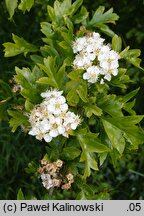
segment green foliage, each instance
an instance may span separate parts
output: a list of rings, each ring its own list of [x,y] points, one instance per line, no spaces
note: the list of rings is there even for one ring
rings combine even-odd
[[[18,9],[22,10],[25,14],[26,11],[30,11],[30,10],[34,4],[34,0],[21,0],[21,2],[18,6]]]
[[[22,188],[20,188],[17,194],[17,200],[25,200],[24,195],[21,189]]]
[[[29,12],[32,7],[34,4],[34,0],[21,0],[20,4],[18,0],[5,0],[6,6],[10,16],[10,19],[12,19],[15,12],[15,9],[18,7],[19,10],[23,11],[24,14],[27,10]]]
[[[29,43],[22,38],[19,37],[13,34],[12,33],[12,37],[14,42],[15,43],[7,42],[2,45],[6,48],[4,49],[5,53],[5,57],[10,57],[15,56],[19,54],[24,53],[24,55],[27,55],[28,52],[34,52],[38,51],[37,47]]]
[[[12,0],[14,1],[9,0],[5,0],[6,6],[10,16],[10,20],[13,16],[16,8],[17,8],[18,0]]]
[[[54,138],[53,141],[46,146],[46,155],[50,161],[55,161],[61,159],[65,161],[67,169],[75,175],[75,182],[72,187],[73,193],[64,191],[54,191],[51,196],[45,194],[48,192],[36,192],[37,198],[58,199],[70,198],[83,199],[110,199],[109,186],[102,185],[100,189],[96,189],[95,181],[101,183],[101,179],[96,179],[99,174],[98,170],[103,168],[108,160],[115,168],[120,158],[124,158],[127,152],[132,152],[138,150],[140,144],[143,144],[144,136],[144,132],[140,125],[144,115],[137,115],[134,108],[136,100],[134,99],[139,89],[130,91],[129,86],[132,81],[128,72],[132,65],[137,68],[142,69],[140,57],[140,50],[136,49],[131,49],[128,45],[123,51],[122,39],[114,31],[109,24],[115,24],[119,17],[111,8],[106,10],[104,6],[100,6],[92,13],[88,13],[87,8],[82,5],[83,0],[77,0],[74,2],[67,0],[59,1],[57,0],[52,4],[47,5],[45,17],[40,24],[43,37],[39,45],[34,45],[28,42],[24,39],[12,33],[14,43],[6,42],[2,45],[4,46],[5,57],[13,57],[23,53],[26,61],[31,66],[15,66],[16,75],[14,76],[16,83],[22,87],[19,92],[14,93],[6,82],[0,81],[1,90],[0,115],[1,118],[3,110],[8,106],[8,113],[10,118],[9,123],[13,133],[20,126],[28,131],[30,127],[28,120],[28,114],[34,107],[42,101],[41,92],[55,88],[63,91],[70,109],[81,116],[82,121],[79,129],[75,132],[71,132],[68,139],[62,137]],[[111,82],[106,82],[102,85],[98,83],[90,85],[83,78],[83,70],[71,68],[74,57],[72,48],[72,44],[76,37],[82,37],[86,32],[97,31],[106,36],[106,40],[111,41],[112,37],[112,49],[119,53],[120,57],[120,65],[118,75],[112,78]],[[22,12],[30,11],[35,1],[22,0],[18,5],[18,1],[6,1],[6,5],[10,15],[11,20],[17,7]],[[38,165],[33,162],[30,162],[26,171],[31,177],[33,183],[34,190],[34,194],[38,187],[37,172]],[[25,196],[20,188],[17,195],[17,199],[23,199],[34,196],[33,195]],[[19,110],[16,105],[21,105],[23,110]],[[28,53],[34,53],[29,58]],[[45,155],[45,150],[41,153]]]

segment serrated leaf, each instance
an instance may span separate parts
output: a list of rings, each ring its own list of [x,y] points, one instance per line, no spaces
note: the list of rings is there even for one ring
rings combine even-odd
[[[20,84],[22,86],[21,95],[22,95],[26,98],[28,98],[31,102],[38,103],[40,100],[41,99],[40,94],[40,90],[37,85],[36,81],[42,76],[42,74],[40,70],[37,66],[35,66],[32,71],[28,68],[24,68],[20,69],[17,67],[15,68],[16,72],[15,78],[18,84]]]
[[[138,124],[143,118],[143,116],[134,115],[132,116],[115,117],[111,118],[104,118],[102,119],[113,125],[115,130],[116,130],[117,127],[121,132],[121,135],[131,144],[133,148],[137,148],[139,144],[140,144],[144,143],[144,131],[135,124]]]
[[[81,77],[81,73],[82,75],[83,71],[82,69],[76,69],[78,70],[71,71],[67,76],[72,80],[77,80],[78,81]]]
[[[27,10],[29,12],[32,7],[34,4],[34,0],[21,0],[21,3],[18,5],[18,9],[23,11],[24,14]]]
[[[48,15],[51,21],[54,21],[55,19],[55,13],[54,8],[49,5],[48,4],[47,9]]]
[[[54,33],[52,29],[52,25],[50,23],[46,22],[41,22],[40,26],[41,24],[41,32],[48,38],[52,38],[54,35]]]
[[[15,43],[7,42],[2,45],[6,48],[4,49],[5,55],[3,56],[8,57],[10,57],[18,55],[22,53],[27,54],[29,52],[34,52],[38,51],[37,47],[29,43],[25,40],[24,39],[17,36],[13,34],[12,33],[12,37],[14,42]]]
[[[130,49],[132,50],[128,50],[125,57],[124,58],[132,64],[137,67],[141,69],[140,62],[141,64],[141,59],[137,57],[139,57],[141,53],[142,52],[138,49]]]
[[[69,160],[73,160],[79,156],[81,152],[78,148],[74,147],[65,147],[63,150],[62,155],[65,159]]]
[[[34,107],[32,103],[27,99],[26,99],[25,103],[25,107],[26,111],[30,112],[33,108]]]
[[[67,101],[70,106],[77,106],[78,102],[79,102],[79,98],[77,94],[76,93],[75,89],[71,89],[68,93],[66,97]]]
[[[105,11],[105,7],[104,6],[100,6],[96,11],[93,16],[89,23],[89,25],[97,26],[97,24],[111,23],[115,24],[115,20],[116,22],[119,18],[119,16],[115,13],[113,13],[113,8],[109,9],[108,11],[104,12]]]
[[[54,10],[57,18],[64,17],[62,16],[66,15],[69,10],[71,6],[71,0],[64,0],[61,2],[60,2],[57,0],[54,2]]]
[[[67,12],[66,15],[69,16],[73,16],[73,15],[79,8],[81,6],[83,2],[83,0],[78,0],[74,1],[74,2]]]
[[[87,103],[88,102],[87,93],[87,84],[85,82],[81,82],[77,89],[76,90],[76,91],[81,99],[82,99],[83,102]]]
[[[66,75],[65,69],[66,67],[65,60],[63,64],[61,67],[60,67],[56,75],[56,77],[59,87],[61,88],[64,84],[65,79]]]
[[[25,198],[21,188],[20,188],[17,194],[17,200],[25,200]]]
[[[111,30],[108,25],[104,24],[97,24],[97,29],[98,27],[101,31],[102,32],[107,35],[111,37],[113,37],[115,35],[114,31]]]
[[[58,84],[56,79],[56,75],[57,67],[55,62],[55,58],[51,57],[53,56],[49,56],[46,58],[44,58],[44,64],[38,64],[38,65],[42,71],[43,71],[48,75],[47,80],[45,76],[43,79],[43,77],[38,80],[37,82],[42,83],[47,82],[47,84],[51,85],[56,88],[58,88]]]
[[[16,111],[8,110],[8,114],[12,117],[9,122],[11,129],[12,127],[12,132],[15,132],[17,128],[18,127],[22,125],[28,125],[28,118],[25,116],[24,116],[22,112],[18,111]]]
[[[134,90],[122,97],[122,100],[125,104],[127,102],[135,96],[138,92],[140,88],[138,88]]]
[[[116,52],[120,52],[122,47],[122,42],[121,38],[117,35],[115,34],[113,38],[112,39],[112,49],[116,51]]]
[[[5,0],[6,6],[10,16],[10,18],[11,20],[13,16],[16,8],[17,8],[18,0]]]
[[[82,162],[84,161],[85,163],[84,178],[87,178],[91,173],[91,169],[98,170],[98,169],[97,160],[96,162],[94,153],[99,153],[108,152],[109,150],[109,148],[105,145],[101,144],[101,143],[98,139],[94,134],[90,133],[85,134],[85,133],[82,129],[82,131],[78,133],[77,137],[81,146],[82,150],[82,152],[80,160]]]
[[[37,83],[51,86],[55,88],[57,87],[57,84],[56,86],[54,81],[53,83],[53,80],[47,77],[42,77],[35,82]]]
[[[102,120],[103,125],[110,141],[111,141],[112,146],[118,150],[120,154],[122,154],[125,148],[125,139],[123,135],[123,132],[121,130],[110,123],[104,120]]]
[[[123,116],[122,110],[121,110],[123,106],[123,103],[116,97],[117,96],[113,94],[111,95],[105,95],[101,98],[99,98],[97,99],[97,103],[98,107],[99,107],[105,112],[112,116]]]
[[[122,52],[121,50],[120,57],[122,58],[126,57],[128,51],[130,47],[128,45]]]
[[[80,12],[72,17],[72,21],[76,24],[82,23],[82,22],[86,20],[89,14],[87,11],[87,9],[83,6],[82,5]]]
[[[101,116],[103,112],[102,113],[102,109],[95,105],[88,105],[84,107],[85,109],[86,115],[88,118],[92,116],[92,114],[96,115],[97,116]]]

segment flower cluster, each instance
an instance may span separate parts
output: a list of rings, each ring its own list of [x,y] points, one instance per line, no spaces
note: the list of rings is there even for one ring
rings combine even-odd
[[[72,47],[73,48],[73,52],[76,53],[75,60],[74,58],[73,64],[74,68],[78,69],[82,69],[86,71],[83,75],[83,79],[88,80],[89,83],[95,83],[97,82],[99,78],[101,78],[100,82],[103,83],[104,79],[110,81],[113,74],[115,77],[118,73],[118,69],[119,65],[118,61],[119,57],[118,53],[110,48],[110,45],[104,45],[104,39],[102,38],[101,37],[99,33],[93,32],[91,33],[87,33],[86,36],[80,37],[75,40]]]
[[[59,136],[57,135],[62,135],[66,137],[68,137],[71,130],[75,130],[80,123],[80,119],[79,116],[70,111],[68,111],[68,106],[66,102],[66,100],[64,96],[62,96],[63,91],[58,91],[54,89],[54,90],[49,91],[41,93],[41,95],[44,99],[44,101],[40,104],[35,107],[31,112],[29,118],[30,123],[32,128],[29,132],[30,135],[36,136],[37,139],[40,140],[44,139],[46,142],[50,142],[53,138]]]
[[[40,175],[42,182],[43,186],[48,190],[51,188],[56,187],[58,187],[62,189],[66,189],[67,190],[71,188],[71,185],[74,181],[74,177],[72,173],[68,173],[67,175],[64,175],[61,170],[62,169],[64,164],[63,161],[59,160],[58,160],[55,162],[51,163],[47,160],[43,159],[42,161],[41,159],[41,165],[38,170],[38,172]]]

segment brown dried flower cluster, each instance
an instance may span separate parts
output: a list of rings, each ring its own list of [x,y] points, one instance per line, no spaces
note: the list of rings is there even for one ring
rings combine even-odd
[[[70,173],[66,174],[62,173],[62,169],[64,164],[63,161],[59,160],[58,160],[55,162],[50,163],[48,160],[44,159],[41,160],[41,165],[38,170],[38,172],[40,175],[42,182],[43,186],[47,189],[49,189],[53,187],[59,187],[59,188],[67,190],[71,188],[71,185],[74,181],[74,177],[72,173]]]

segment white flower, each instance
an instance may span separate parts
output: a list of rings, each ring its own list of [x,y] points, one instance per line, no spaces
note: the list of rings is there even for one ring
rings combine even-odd
[[[77,38],[73,44],[73,50],[75,54],[76,52],[75,58],[73,62],[73,67],[77,69],[81,69],[85,70],[84,74],[83,75],[83,79],[87,80],[90,83],[95,83],[99,81],[99,79],[101,83],[103,83],[103,79],[110,81],[113,74],[115,77],[118,73],[118,69],[119,65],[118,61],[120,57],[118,53],[115,51],[111,49],[111,45],[110,44],[104,45],[104,39],[102,38],[101,37],[99,33],[93,32],[91,33],[87,33],[84,37],[78,38]],[[99,78],[98,80],[99,76],[101,76],[100,79]]]
[[[50,175],[48,174],[42,174],[41,177],[43,186],[47,189],[51,189],[49,188],[53,187],[53,182]]]
[[[56,89],[52,90],[49,90],[45,92],[41,93],[41,96],[44,98],[48,99],[57,97],[57,98],[62,95],[63,91],[59,91]]]
[[[118,70],[116,69],[110,69],[106,71],[105,72],[104,80],[105,79],[109,81],[111,80],[112,75],[116,76],[118,74]]]
[[[97,66],[92,66],[88,68],[86,73],[83,74],[83,79],[88,80],[88,82],[93,83],[94,83],[98,80],[99,76],[100,72],[101,74],[101,69]]]
[[[47,110],[55,115],[58,115],[62,112],[64,112],[68,110],[68,105],[64,102],[66,102],[66,99],[62,96],[58,97],[60,98],[52,98],[50,99],[48,104],[47,106]]]
[[[73,47],[73,52],[76,53],[82,51],[84,49],[86,42],[86,37],[80,37],[82,38],[77,38],[75,42],[74,41],[73,46],[72,49]]]
[[[42,93],[41,96],[45,98],[43,102],[35,107],[31,112],[29,117],[29,121],[31,125],[31,130],[30,128],[29,134],[33,136],[36,136],[36,139],[40,140],[44,139],[47,142],[51,142],[51,140],[59,135],[62,135],[68,137],[69,133],[67,132],[70,130],[75,130],[77,127],[80,121],[79,117],[73,113],[68,111],[68,106],[66,102],[66,100],[64,96],[62,96],[62,91],[59,91],[55,89],[54,90],[48,91]],[[69,112],[72,120],[66,118],[69,116]],[[66,123],[68,119],[68,123],[66,125]]]

